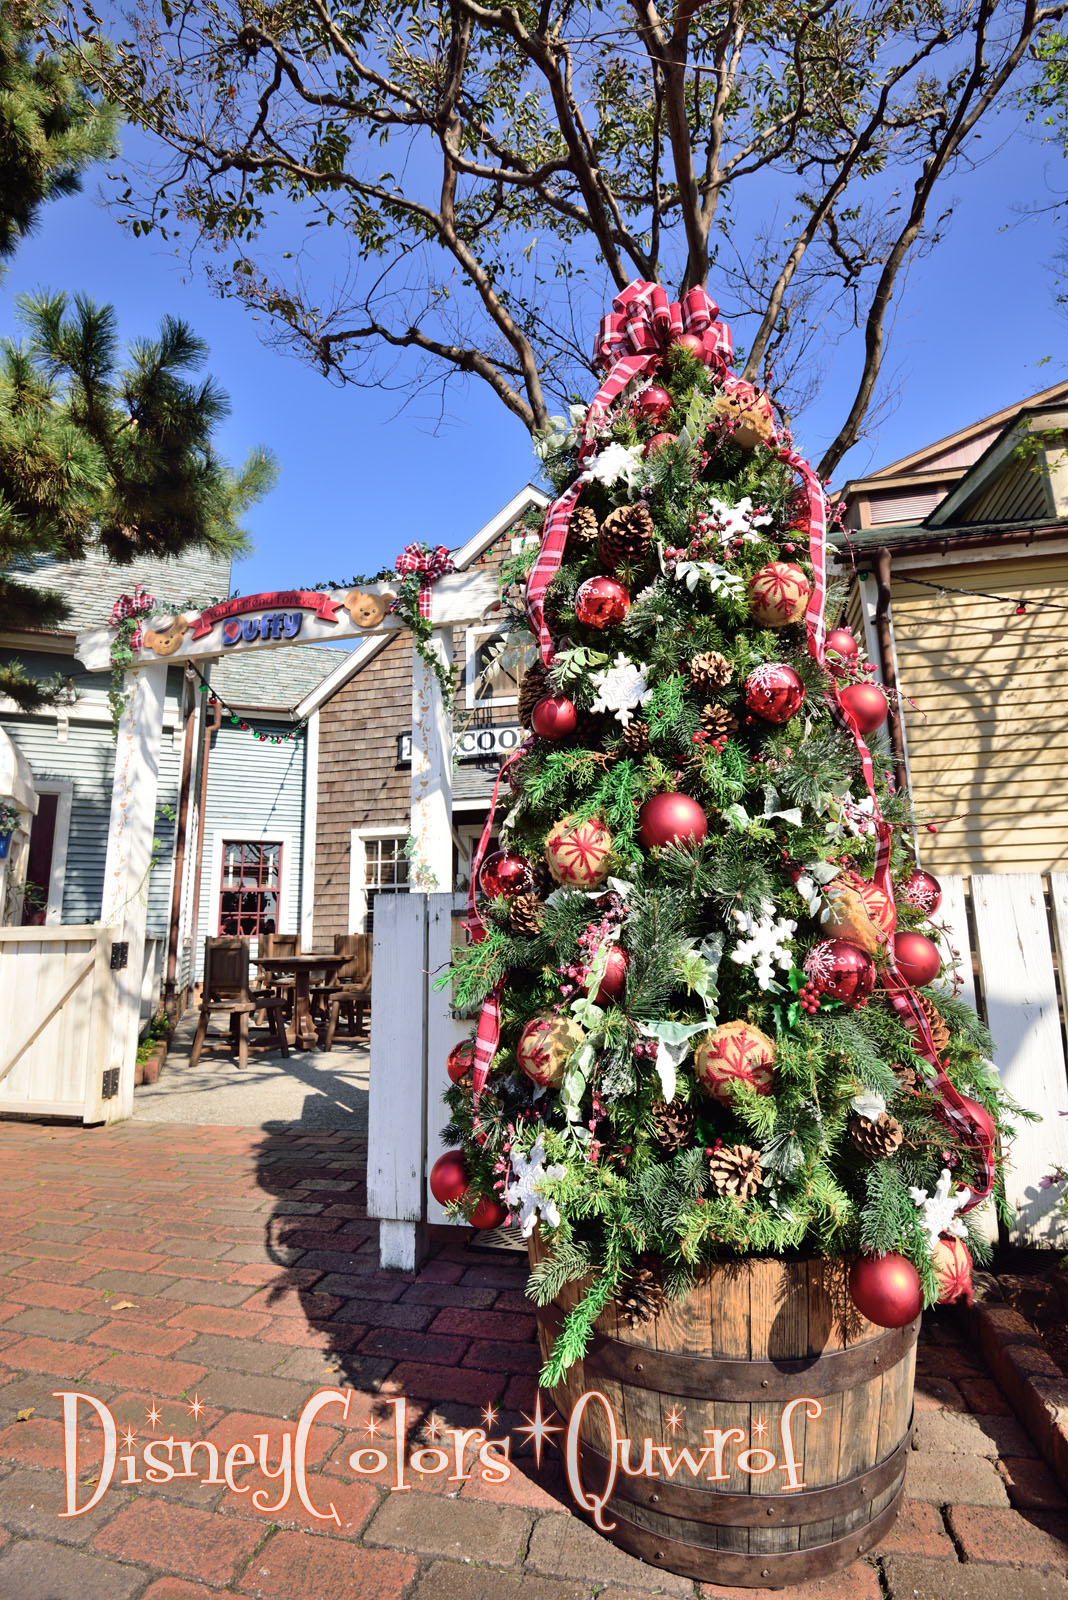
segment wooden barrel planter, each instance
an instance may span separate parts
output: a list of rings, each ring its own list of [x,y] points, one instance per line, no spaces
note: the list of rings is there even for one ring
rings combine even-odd
[[[850,1564],[884,1537],[899,1511],[910,1440],[917,1320],[900,1330],[882,1330],[859,1315],[849,1298],[843,1262],[757,1258],[708,1268],[687,1300],[668,1304],[654,1320],[636,1330],[610,1306],[598,1320],[592,1346],[553,1393],[555,1405],[567,1420],[579,1404],[577,1456],[587,1515],[608,1486],[613,1451],[617,1472],[599,1518],[604,1536],[643,1561],[689,1577],[734,1586],[782,1587],[821,1577]],[[566,1311],[577,1302],[581,1289],[572,1285],[556,1304],[538,1310],[540,1343],[547,1356]]]

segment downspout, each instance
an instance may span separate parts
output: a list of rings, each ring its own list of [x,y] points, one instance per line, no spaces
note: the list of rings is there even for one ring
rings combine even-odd
[[[167,956],[164,1004],[167,1017],[172,1024],[176,1021],[176,983],[182,895],[186,849],[194,740],[197,718],[196,696],[186,715],[180,783],[172,891],[171,912]],[[188,692],[189,674],[183,680],[185,691]]]
[[[193,971],[195,971],[203,860],[203,845],[205,833],[205,818],[211,738],[221,727],[222,701],[214,699],[214,720],[205,727],[198,802],[199,814],[191,920],[191,946],[193,954]]]
[[[890,619],[891,593],[891,552],[883,545],[876,551],[874,565],[877,601],[873,618],[878,646],[880,672],[884,686],[889,691],[890,705],[888,721],[897,791],[901,795],[908,789],[908,776],[900,707],[896,693],[897,683]]]

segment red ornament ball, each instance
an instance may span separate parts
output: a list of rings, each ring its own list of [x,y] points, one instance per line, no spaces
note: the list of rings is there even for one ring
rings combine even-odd
[[[923,934],[910,930],[902,930],[895,934],[890,946],[890,955],[902,978],[912,987],[921,987],[932,982],[941,969],[941,957],[935,944]]]
[[[671,844],[698,843],[706,837],[708,830],[708,819],[700,805],[689,796],[678,792],[670,792],[653,796],[642,805],[639,815],[639,835],[644,848],[650,849]]]
[[[608,951],[604,975],[596,992],[592,997],[595,1003],[603,1006],[621,997],[624,991],[629,964],[629,955],[617,944],[613,944]]]
[[[777,724],[785,723],[799,710],[805,699],[805,688],[800,676],[792,667],[782,663],[766,663],[750,673],[744,684],[745,701],[749,711],[765,720]]]
[[[920,1277],[913,1264],[900,1254],[890,1253],[881,1257],[860,1257],[854,1262],[849,1274],[849,1290],[857,1309],[872,1323],[885,1328],[902,1328],[921,1314],[923,1301]]]
[[[447,1072],[450,1079],[453,1083],[459,1083],[470,1071],[474,1063],[475,1051],[475,1041],[471,1038],[458,1043],[450,1050],[447,1060]]]
[[[434,1198],[443,1205],[459,1200],[467,1190],[470,1182],[470,1175],[461,1149],[454,1149],[445,1152],[433,1165],[429,1179],[429,1187]]]
[[[703,357],[704,347],[702,337],[691,333],[683,333],[673,341],[672,348],[678,348],[695,357]]]
[[[584,625],[600,630],[605,630],[617,625],[623,620],[630,608],[630,596],[622,584],[616,579],[607,575],[597,575],[584,581],[580,586],[575,597],[575,612],[577,620]]]
[[[932,1262],[939,1288],[939,1304],[946,1304],[963,1297],[969,1307],[973,1304],[972,1259],[965,1243],[959,1238],[944,1234],[939,1239],[932,1254]]]
[[[847,720],[854,724],[861,735],[868,735],[881,727],[886,720],[889,708],[884,691],[875,683],[863,682],[848,685],[840,692],[839,703],[847,715]]]
[[[856,1005],[865,1002],[872,992],[876,981],[876,968],[870,955],[858,946],[842,939],[823,940],[811,949],[804,963],[804,973],[815,985],[819,992],[848,1005]]]
[[[609,874],[613,843],[611,835],[599,820],[576,821],[566,816],[552,828],[545,841],[545,858],[554,882],[584,889],[596,888]]]
[[[677,442],[677,435],[669,432],[658,432],[646,444],[643,451],[643,457],[649,457],[655,455],[665,448]]]
[[[674,402],[669,392],[659,385],[652,384],[637,397],[631,407],[632,414],[637,418],[655,422],[663,420],[672,409]]]
[[[939,909],[942,899],[942,891],[938,880],[931,874],[917,867],[909,875],[900,886],[899,893],[904,903],[930,916]]]
[[[695,1073],[701,1088],[714,1098],[729,1103],[732,1096],[732,1085],[736,1083],[746,1084],[762,1095],[771,1093],[774,1080],[773,1065],[776,1053],[774,1043],[757,1028],[742,1020],[735,1020],[721,1025],[702,1037],[694,1055]]]
[[[968,1096],[961,1096],[962,1110],[971,1125],[973,1134],[977,1131],[992,1147],[996,1145],[998,1136],[996,1126],[992,1117],[983,1106]],[[953,1110],[947,1106],[947,1111]]]
[[[563,739],[574,733],[577,725],[577,713],[573,701],[563,696],[547,696],[536,703],[531,714],[531,729],[541,738],[552,741]]]
[[[772,562],[757,571],[749,580],[749,604],[751,617],[761,627],[777,630],[799,621],[804,615],[811,591],[807,576],[800,567],[792,563]]]
[[[856,661],[859,654],[858,644],[849,629],[833,629],[826,637],[826,647],[828,658],[826,664],[829,670],[836,676],[841,675],[847,665]]]
[[[482,864],[479,875],[479,885],[483,893],[492,899],[502,895],[509,898],[530,892],[533,887],[533,876],[529,865],[524,859],[508,851],[497,851],[487,857]]]
[[[469,1216],[470,1225],[477,1229],[491,1229],[502,1225],[508,1217],[508,1210],[493,1197],[482,1195]]]

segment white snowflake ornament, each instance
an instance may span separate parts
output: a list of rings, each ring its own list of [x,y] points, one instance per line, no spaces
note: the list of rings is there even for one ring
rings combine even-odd
[[[582,481],[597,481],[610,488],[620,482],[624,483],[628,489],[635,489],[644,479],[647,469],[642,445],[626,446],[612,441],[601,450],[582,474]]]
[[[732,914],[739,932],[747,936],[730,952],[732,960],[741,965],[750,965],[761,990],[767,990],[774,981],[774,966],[788,972],[792,964],[792,956],[785,944],[796,932],[796,922],[790,919],[774,917],[775,908],[771,900],[762,900],[759,918],[754,918],[752,914],[736,910]]]
[[[932,1253],[941,1234],[948,1233],[960,1238],[966,1237],[967,1230],[965,1224],[957,1215],[970,1198],[970,1191],[954,1187],[949,1169],[944,1167],[932,1196],[918,1187],[910,1187],[909,1192],[920,1214],[921,1225],[927,1237],[929,1247]]]
[[[609,667],[591,674],[591,680],[598,689],[598,697],[592,702],[591,710],[595,712],[612,712],[625,727],[630,721],[634,707],[646,704],[654,692],[647,686],[645,663],[635,663],[620,653]]]
[[[541,1187],[546,1181],[565,1176],[565,1167],[559,1164],[546,1166],[542,1140],[540,1135],[527,1156],[515,1151],[510,1156],[511,1180],[505,1188],[503,1197],[510,1210],[518,1213],[519,1226],[524,1237],[529,1237],[539,1220],[552,1228],[559,1226],[561,1218],[555,1202],[545,1197]]]

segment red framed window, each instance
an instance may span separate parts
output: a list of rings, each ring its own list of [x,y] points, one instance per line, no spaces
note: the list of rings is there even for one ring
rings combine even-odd
[[[219,935],[237,935],[255,939],[264,934],[278,932],[280,878],[282,847],[280,843],[255,843],[224,840],[218,926]]]

